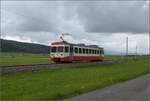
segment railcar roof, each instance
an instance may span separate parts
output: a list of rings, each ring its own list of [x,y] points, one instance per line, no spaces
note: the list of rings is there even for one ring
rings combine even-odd
[[[97,46],[99,45],[86,45],[81,43],[81,44],[67,43],[69,42],[63,41],[66,45],[67,44],[75,46],[81,46],[85,47],[98,48],[102,49],[104,48]]]

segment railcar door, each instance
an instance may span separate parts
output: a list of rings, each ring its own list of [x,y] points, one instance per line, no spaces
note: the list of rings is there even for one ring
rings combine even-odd
[[[72,63],[74,54],[73,51],[73,45],[70,45],[70,60]]]

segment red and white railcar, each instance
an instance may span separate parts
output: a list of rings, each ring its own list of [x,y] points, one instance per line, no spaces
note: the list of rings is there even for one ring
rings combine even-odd
[[[85,61],[103,61],[104,59],[104,52],[103,48],[99,47],[96,45],[89,45],[79,44],[75,44],[69,43],[65,41],[61,41],[59,42],[55,42],[51,43],[51,49],[50,56],[53,62],[59,63],[70,62]]]

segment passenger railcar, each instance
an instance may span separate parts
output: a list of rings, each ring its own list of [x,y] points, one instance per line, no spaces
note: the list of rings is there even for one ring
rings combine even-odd
[[[103,48],[99,47],[96,45],[89,45],[79,44],[75,44],[69,43],[65,41],[61,41],[59,42],[55,42],[51,43],[51,48],[50,57],[53,62],[60,63],[71,62],[86,61],[103,61],[104,59],[104,52]]]

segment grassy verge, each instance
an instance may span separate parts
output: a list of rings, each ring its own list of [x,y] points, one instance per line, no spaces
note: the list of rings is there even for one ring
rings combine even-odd
[[[0,66],[7,65],[20,65],[35,64],[45,64],[50,63],[49,55],[47,54],[36,54],[22,53],[0,53],[0,57],[1,55],[0,60]]]
[[[102,88],[116,83],[125,81],[139,76],[144,74],[149,73],[148,62],[148,57],[138,57],[137,59],[131,58],[126,59],[117,57],[119,58],[115,58],[115,60],[119,60],[113,64],[98,65],[96,66],[90,67],[70,68],[60,68],[54,69],[44,70],[33,72],[20,73],[8,75],[4,75],[0,77],[2,82],[1,83],[1,99],[4,100],[56,100],[63,99],[67,97],[78,95],[98,88]]]

